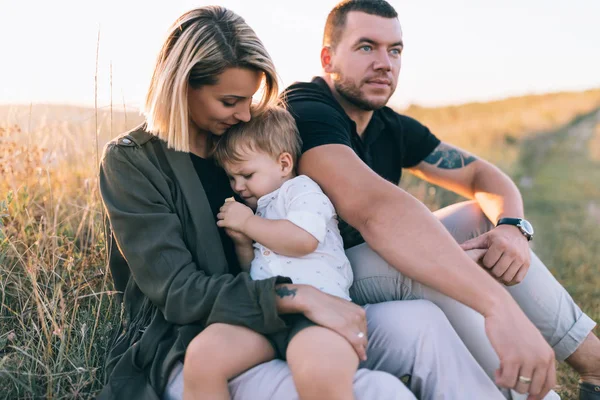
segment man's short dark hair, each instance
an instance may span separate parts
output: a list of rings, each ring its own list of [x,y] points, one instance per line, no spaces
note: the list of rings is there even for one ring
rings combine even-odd
[[[328,46],[334,50],[340,41],[342,33],[346,23],[348,13],[354,11],[361,12],[372,15],[388,18],[397,18],[398,15],[395,9],[385,0],[345,0],[336,5],[329,14],[325,26],[323,41],[323,46]]]

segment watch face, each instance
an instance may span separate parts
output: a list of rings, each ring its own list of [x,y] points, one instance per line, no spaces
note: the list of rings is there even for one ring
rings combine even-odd
[[[526,220],[521,220],[520,224],[518,225],[522,228],[525,233],[531,236],[534,234],[534,230],[532,225]]]

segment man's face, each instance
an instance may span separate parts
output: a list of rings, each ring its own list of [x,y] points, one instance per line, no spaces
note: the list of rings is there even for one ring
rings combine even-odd
[[[361,109],[368,110],[374,110],[385,106],[395,90],[401,65],[401,55],[403,47],[401,26],[397,18],[385,18],[360,12],[350,12],[347,16],[347,20],[337,47],[331,53],[331,68],[327,71],[330,75],[337,92],[350,103]]]

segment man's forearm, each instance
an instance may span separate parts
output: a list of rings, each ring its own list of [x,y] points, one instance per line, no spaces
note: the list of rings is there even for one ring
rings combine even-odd
[[[365,219],[359,220],[359,230],[369,245],[386,261],[404,274],[453,298],[486,315],[499,304],[514,302],[504,289],[464,252],[444,227],[426,207],[412,196],[399,188],[390,188],[372,204]],[[352,217],[344,219],[351,223]]]
[[[499,219],[505,217],[520,218],[524,218],[523,203],[521,195],[517,187],[509,177],[496,167],[486,162],[476,173],[473,183],[473,195],[479,204],[484,213],[493,224],[496,224]]]

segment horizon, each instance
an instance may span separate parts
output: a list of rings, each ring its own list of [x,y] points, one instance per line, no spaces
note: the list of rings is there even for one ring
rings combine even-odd
[[[468,0],[447,4],[440,0],[427,0],[417,4],[399,0],[390,2],[397,10],[403,28],[406,46],[397,90],[390,102],[390,106],[404,108],[412,104],[424,107],[446,106],[478,102],[487,102],[530,95],[600,89],[600,54],[597,50],[600,27],[592,16],[600,14],[600,3],[592,0],[575,0],[568,5],[558,1],[531,0],[525,3],[514,0],[499,2]],[[100,34],[98,62],[98,107],[107,107],[112,99],[114,105],[139,109],[151,74],[154,61],[168,27],[184,11],[213,2],[183,0],[170,4],[146,5],[139,0],[109,0],[91,5],[69,0],[59,0],[51,4],[38,0],[2,5],[9,11],[0,13],[0,36],[12,38],[6,44],[8,52],[16,62],[0,64],[0,105],[50,104],[94,107],[94,83],[98,29]],[[327,14],[338,0],[305,1],[300,4],[263,0],[259,6],[239,0],[218,1],[242,16],[257,33],[274,59],[282,86],[320,74],[319,54],[322,31]],[[27,29],[23,29],[23,21],[28,21]]]
[[[566,90],[537,93],[527,93],[512,95],[505,97],[493,98],[482,100],[475,100],[455,103],[426,105],[417,103],[410,103],[402,105],[392,104],[388,104],[389,107],[404,110],[413,107],[431,109],[451,107],[459,107],[477,104],[486,104],[512,100],[527,97],[540,97],[565,94],[574,93],[572,94],[600,91],[600,86],[587,89],[577,90]],[[50,101],[44,102],[16,103],[4,103],[0,101],[0,107],[13,107],[17,108],[26,107],[42,107],[46,106],[51,107],[66,107],[95,109],[94,104],[71,103],[65,102],[54,102]],[[113,102],[113,112],[123,112],[123,103]],[[140,112],[141,109],[130,104],[125,104],[126,112]],[[98,110],[110,110],[110,103],[108,104],[98,105]]]

